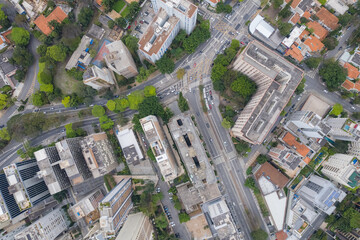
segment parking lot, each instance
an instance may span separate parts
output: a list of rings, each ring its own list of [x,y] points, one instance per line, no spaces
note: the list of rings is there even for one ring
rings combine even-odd
[[[145,3],[145,4],[141,9],[138,15],[134,21],[131,27],[132,33],[130,34],[140,39],[142,36],[146,31],[153,18],[155,15],[155,13],[152,7],[152,5],[150,1],[149,1]]]

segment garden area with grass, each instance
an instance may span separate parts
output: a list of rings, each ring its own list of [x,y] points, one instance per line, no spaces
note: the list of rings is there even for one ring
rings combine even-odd
[[[128,14],[129,16],[130,10],[129,6],[125,6],[127,7],[119,14],[124,18],[127,18]]]
[[[123,0],[120,0],[116,2],[113,6],[113,10],[114,10],[119,13],[123,8],[126,4],[127,3]]]

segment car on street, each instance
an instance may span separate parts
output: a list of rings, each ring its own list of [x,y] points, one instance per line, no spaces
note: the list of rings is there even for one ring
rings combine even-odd
[[[174,222],[170,222],[170,226],[173,227],[175,226],[175,223]]]
[[[175,233],[175,237],[178,238],[180,238],[180,234],[179,233]]]
[[[209,103],[209,108],[211,111],[212,107]]]
[[[328,91],[326,89],[322,90],[326,93],[328,93]]]
[[[157,189],[157,193],[160,193],[161,190],[159,186]],[[145,141],[143,137],[142,139],[144,141]]]

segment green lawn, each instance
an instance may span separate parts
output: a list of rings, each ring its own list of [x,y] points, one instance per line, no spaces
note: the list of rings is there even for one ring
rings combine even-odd
[[[125,6],[127,7],[122,11],[120,15],[125,18],[128,16],[129,12],[129,6]]]
[[[117,12],[119,13],[123,8],[126,4],[124,0],[120,0],[118,1],[113,5],[113,9]]]
[[[328,0],[319,0],[319,2],[323,5],[325,5],[327,1]]]

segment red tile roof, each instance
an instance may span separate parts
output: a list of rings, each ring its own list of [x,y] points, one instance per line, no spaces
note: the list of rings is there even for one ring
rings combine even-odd
[[[287,132],[282,139],[285,143],[291,147],[296,150],[297,153],[304,157],[310,152],[310,149],[305,145],[297,141],[295,136],[288,132]]]
[[[67,14],[60,8],[62,7],[56,7],[46,18],[44,15],[40,15],[34,22],[37,26],[45,35],[48,35],[52,32],[52,28],[49,27],[49,22],[52,22],[50,21],[55,20],[60,23],[67,17]]]
[[[360,91],[360,81],[357,81],[355,84],[355,91],[356,89],[359,93]]]
[[[351,82],[350,80],[346,79],[342,84],[341,86],[347,90],[349,90],[349,91],[354,89],[355,87],[355,83]]]
[[[276,232],[276,240],[285,240],[289,237],[288,236],[282,229],[282,231]]]
[[[291,4],[291,6],[294,10],[296,8],[301,1],[302,0],[293,0]],[[288,3],[292,0],[285,0],[286,3]]]
[[[332,30],[335,30],[338,26],[338,21],[339,21],[337,17],[326,9],[327,8],[322,7],[316,14],[320,21]]]
[[[308,164],[310,163],[311,159],[308,157],[307,156],[304,160],[305,163]]]
[[[321,41],[328,35],[328,31],[323,27],[322,27],[320,23],[312,21],[307,23],[307,27],[310,29],[313,29],[314,32],[313,32],[320,40]]]
[[[288,178],[279,171],[281,170],[279,170],[273,166],[268,162],[264,162],[266,163],[262,164],[258,171],[255,173],[255,177],[257,180],[262,176],[264,176],[268,178],[272,183],[276,185],[280,188],[283,188],[288,182]]]
[[[298,22],[299,22],[300,18],[300,17],[299,13],[295,13],[291,19],[290,21],[295,24]]]
[[[324,46],[324,45],[318,38],[311,36],[309,36],[304,42],[304,44],[308,46],[309,47],[311,52],[317,52],[322,50]]]
[[[306,17],[304,18],[309,19],[311,16],[310,12],[307,11],[305,12],[304,13],[302,16],[302,17]]]
[[[304,37],[305,36],[306,36],[310,34],[307,30],[305,30],[300,34],[299,38],[301,41]]]
[[[291,49],[288,49],[285,55],[288,56],[290,56],[299,62],[301,62],[303,59],[304,58],[300,50],[301,49],[299,49],[293,44],[291,47]]]
[[[349,63],[348,62],[344,64],[344,68],[346,68],[348,72],[348,75],[347,76],[351,79],[356,79],[358,78],[360,73],[358,69]]]

